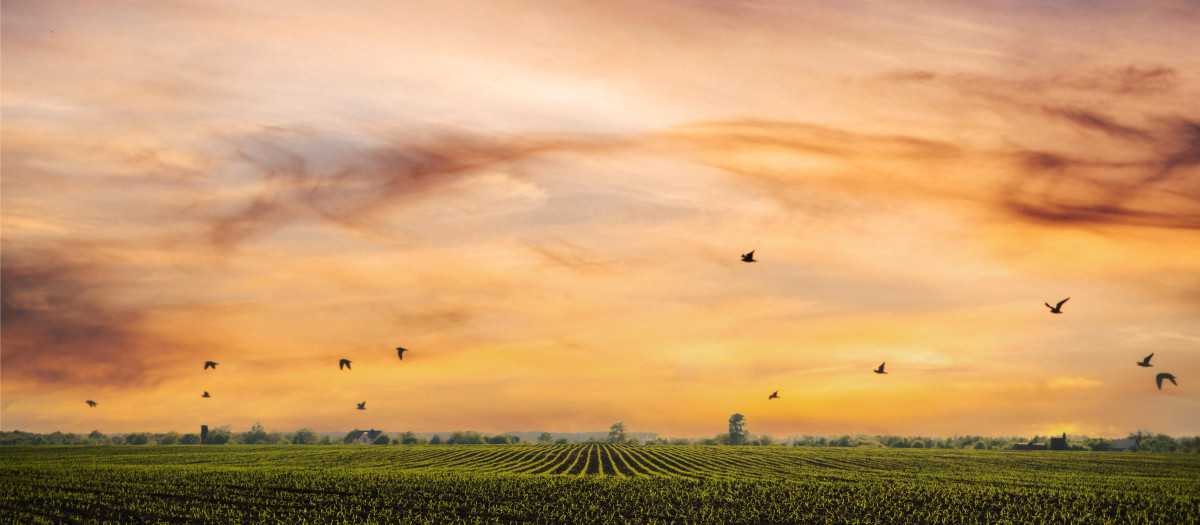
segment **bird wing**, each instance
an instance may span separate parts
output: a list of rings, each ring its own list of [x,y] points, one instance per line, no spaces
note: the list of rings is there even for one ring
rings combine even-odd
[[[1056,308],[1061,308],[1062,305],[1070,299],[1069,296],[1068,298],[1061,300],[1063,301],[1058,302]]]
[[[1149,364],[1150,361],[1154,354],[1155,353],[1151,353],[1151,354],[1145,357],[1143,361],[1145,363]]]
[[[1161,390],[1162,386],[1162,382],[1166,374],[1162,373],[1161,373],[1156,376],[1157,387]]]

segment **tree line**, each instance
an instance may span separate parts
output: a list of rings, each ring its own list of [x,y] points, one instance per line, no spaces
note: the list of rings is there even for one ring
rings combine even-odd
[[[542,444],[597,443],[655,446],[669,445],[682,446],[692,445],[845,447],[1007,450],[1020,443],[1048,442],[1049,436],[1019,437],[993,437],[968,435],[948,437],[849,434],[821,436],[799,435],[778,439],[769,435],[755,435],[748,432],[746,419],[740,413],[730,417],[728,432],[705,438],[656,438],[643,441],[628,436],[625,424],[619,421],[611,426],[606,439],[591,437],[584,441],[574,441],[563,438],[554,439],[551,433],[543,431],[533,443]],[[216,445],[231,444],[254,445],[333,445],[354,443],[363,431],[350,431],[341,439],[319,434],[309,427],[286,433],[265,431],[261,423],[256,423],[246,432],[234,432],[229,425],[212,429],[202,438],[200,434],[172,432],[159,434],[146,432],[108,435],[95,430],[88,434],[56,432],[43,434],[19,431],[0,431],[0,445]],[[440,435],[426,437],[407,431],[398,433],[381,433],[369,442],[374,445],[415,445],[516,444],[524,442],[520,437],[502,434],[488,436],[476,431],[454,431],[444,438]],[[1139,451],[1200,453],[1200,436],[1174,437],[1161,433],[1139,430],[1128,435],[1137,442]],[[1107,451],[1113,449],[1113,439],[1085,437],[1069,442],[1068,450]]]

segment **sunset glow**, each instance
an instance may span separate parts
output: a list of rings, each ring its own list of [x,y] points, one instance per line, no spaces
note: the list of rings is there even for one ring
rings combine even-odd
[[[715,436],[736,411],[756,434],[1040,435],[1064,432],[1112,437],[1142,428],[1177,435],[1200,434],[1200,54],[1200,6],[1193,2],[807,2],[803,1],[189,2],[6,0],[2,14],[2,338],[0,427],[30,431],[195,431],[201,424],[282,430],[595,431],[622,420],[629,429],[682,437]],[[1173,372],[1179,385],[1154,386],[1156,372]],[[1059,316],[1043,306],[1070,297]],[[338,358],[352,359],[353,371],[338,371]],[[1153,369],[1134,365],[1153,351]],[[870,373],[886,360],[888,375]]]

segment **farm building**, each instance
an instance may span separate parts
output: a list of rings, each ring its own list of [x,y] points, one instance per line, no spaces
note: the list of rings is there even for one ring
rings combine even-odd
[[[347,438],[346,443],[351,444],[357,443],[358,444],[371,444],[379,435],[383,434],[383,430],[375,430],[373,429],[366,431],[355,429]]]
[[[1118,439],[1114,440],[1111,450],[1114,451],[1137,451],[1138,447],[1137,440],[1129,438],[1124,439]]]
[[[1050,439],[1049,448],[1051,450],[1066,450],[1068,449],[1066,433],[1064,431],[1062,437],[1056,437]]]
[[[1013,445],[1013,450],[1047,450],[1047,443],[1017,443]]]

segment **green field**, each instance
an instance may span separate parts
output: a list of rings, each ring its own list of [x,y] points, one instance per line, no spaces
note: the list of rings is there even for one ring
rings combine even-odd
[[[278,446],[0,447],[0,516],[13,523],[217,523],[240,522],[293,523],[837,523],[1151,523],[1174,524],[1197,523],[1200,518],[1200,454],[807,448],[799,447],[616,446],[590,445]]]

